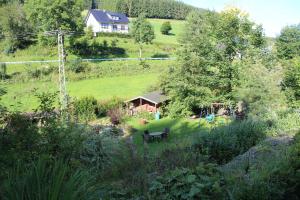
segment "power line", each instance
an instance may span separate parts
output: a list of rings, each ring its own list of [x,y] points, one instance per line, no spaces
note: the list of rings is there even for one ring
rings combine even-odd
[[[141,59],[139,58],[95,58],[91,59],[81,59],[81,61],[85,62],[102,61],[140,61]],[[4,62],[0,62],[0,64],[14,65],[15,64],[26,64],[43,63],[57,63],[60,61],[58,60],[42,60],[38,61],[22,61]],[[142,58],[143,61],[144,60],[163,60],[161,61],[168,60],[176,60],[176,57],[170,57],[168,58]],[[74,60],[68,60],[71,61],[76,61]]]

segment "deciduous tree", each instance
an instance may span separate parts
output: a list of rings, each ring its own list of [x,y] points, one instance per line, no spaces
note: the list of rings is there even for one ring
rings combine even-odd
[[[139,56],[141,59],[142,55],[142,50],[143,44],[151,44],[155,37],[153,28],[150,22],[147,21],[144,14],[141,14],[133,23],[132,31],[131,35],[132,34],[135,41],[135,42],[139,44]]]

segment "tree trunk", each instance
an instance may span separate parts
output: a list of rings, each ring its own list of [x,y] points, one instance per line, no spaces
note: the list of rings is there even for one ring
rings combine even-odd
[[[142,60],[142,45],[140,45],[139,48],[139,59]]]

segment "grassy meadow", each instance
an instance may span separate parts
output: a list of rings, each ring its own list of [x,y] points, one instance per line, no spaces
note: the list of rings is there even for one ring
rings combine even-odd
[[[162,55],[165,57],[171,57],[175,55],[178,44],[178,40],[184,29],[185,21],[179,20],[153,19],[148,19],[154,27],[155,33],[155,38],[152,44],[144,46],[143,53],[143,57],[161,57]],[[0,61],[19,61],[42,60],[57,60],[57,50],[56,46],[52,47],[44,47],[37,45],[33,45],[25,49],[21,50],[17,50],[14,54],[7,55],[2,53],[0,55]],[[107,57],[113,58],[116,57],[123,57],[134,58],[138,57],[139,50],[138,45],[134,43],[133,39],[127,38],[123,38],[103,36],[100,36],[95,39],[100,43],[107,42],[108,45],[111,45],[112,41],[116,42],[116,46],[124,50],[124,54],[112,54]],[[170,21],[173,29],[170,35],[165,35],[161,34],[160,30],[161,24],[166,21]],[[68,54],[68,60],[74,59],[81,56],[75,55],[68,51],[68,42],[66,42],[66,47]],[[5,44],[0,42],[0,48],[5,46]],[[94,56],[85,56],[89,58]],[[133,19],[129,19],[132,21]]]
[[[128,76],[121,76],[101,78],[83,80],[77,81],[73,81],[67,82],[67,89],[71,97],[93,96],[97,99],[102,100],[109,99],[113,97],[118,97],[123,99],[130,98],[134,96],[139,95],[143,93],[153,84],[158,80],[158,74],[140,74],[142,75]],[[2,102],[13,110],[24,111],[31,111],[37,107],[37,99],[33,94],[45,91],[53,92],[58,91],[58,82],[53,82],[31,81],[31,82],[11,84],[7,84],[4,86],[8,94],[2,97]]]
[[[161,71],[174,64],[174,61],[146,61],[150,65],[150,69],[143,69],[138,63],[138,61],[117,61],[115,62],[99,62],[87,63],[89,71],[78,74],[72,73],[68,70],[71,62],[66,64],[67,76],[67,87],[69,94],[73,97],[93,96],[99,100],[117,97],[124,99],[143,94],[149,87],[157,84],[158,78]],[[15,78],[3,84],[8,94],[2,97],[4,104],[12,109],[22,111],[30,111],[37,107],[37,100],[34,94],[41,91],[51,91],[53,92],[58,90],[58,84],[57,63],[34,63],[30,64],[19,64],[7,65],[7,74],[11,76],[15,76]],[[174,57],[178,46],[178,39],[183,31],[185,21],[175,20],[153,19],[149,19],[154,28],[156,37],[152,44],[144,46],[143,53],[143,57]],[[0,61],[6,61],[57,60],[57,47],[44,47],[37,45],[31,45],[26,49],[18,50],[13,54],[6,55],[5,53],[0,54]],[[124,50],[124,54],[112,54],[107,57],[111,58],[125,57],[134,58],[138,57],[138,45],[134,43],[133,39],[125,38],[100,36],[95,39],[100,43],[105,43],[109,46],[115,43],[117,47]],[[173,29],[170,35],[164,35],[160,33],[160,27],[164,21],[170,21]],[[66,42],[66,46],[69,62],[81,56],[72,54],[68,50],[68,42]],[[30,78],[41,69],[42,75],[37,78]],[[44,75],[43,72],[50,68],[54,68],[54,72]],[[94,58],[94,56],[86,56],[80,58]],[[0,48],[5,45],[0,43]]]

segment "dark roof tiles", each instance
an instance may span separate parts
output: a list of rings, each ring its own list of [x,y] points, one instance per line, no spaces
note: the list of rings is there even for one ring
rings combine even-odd
[[[159,91],[156,91],[149,93],[135,98],[128,101],[127,102],[133,101],[134,100],[139,99],[141,98],[151,102],[155,104],[159,104],[164,102],[169,99],[166,95],[162,94],[163,93]]]
[[[111,11],[107,11],[101,10],[93,9],[89,11],[91,15],[93,15],[98,22],[101,23],[129,23],[129,19],[124,14],[112,12]],[[110,17],[115,17],[118,19],[114,19]]]

